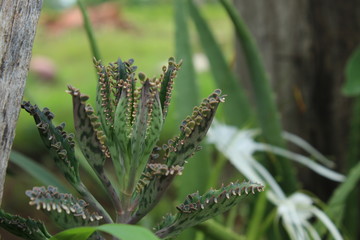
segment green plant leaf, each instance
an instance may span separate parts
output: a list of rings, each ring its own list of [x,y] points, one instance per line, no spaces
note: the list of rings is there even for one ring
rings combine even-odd
[[[135,223],[152,209],[173,180],[175,175],[182,173],[182,168],[186,162],[195,152],[201,150],[199,145],[206,135],[214,117],[219,104],[224,101],[224,97],[221,94],[221,90],[216,90],[205,99],[200,105],[194,108],[192,115],[187,117],[182,123],[180,128],[181,132],[179,136],[169,140],[168,144],[164,144],[162,151],[164,151],[163,157],[166,164],[150,164],[145,170],[142,177],[139,182],[137,187],[139,195],[135,196],[139,199],[139,208],[132,219],[131,218],[130,223]]]
[[[44,187],[35,187],[31,190],[27,190],[26,194],[30,199],[29,205],[36,205],[36,210],[42,210],[50,216],[58,225],[64,229],[81,226],[92,225],[98,225],[98,223],[103,217],[94,212],[92,213],[87,209],[88,205],[84,200],[77,199],[70,194],[64,193],[59,193],[56,187],[49,186],[47,189]]]
[[[178,72],[177,77],[176,87],[174,92],[176,103],[176,110],[177,120],[180,121],[188,115],[190,114],[190,109],[194,106],[199,103],[199,91],[195,73],[194,64],[192,58],[192,54],[189,34],[187,21],[188,17],[188,11],[187,7],[186,0],[180,0],[174,1],[175,19],[175,39],[176,55],[176,59],[181,59],[182,61],[181,71]]]
[[[143,217],[157,204],[160,199],[162,195],[167,189],[170,184],[173,180],[176,175],[181,175],[182,173],[183,167],[178,166],[170,167],[164,164],[148,164],[137,186],[137,194],[134,198],[138,199],[139,205],[137,210],[132,218],[129,223],[133,224],[136,223]]]
[[[81,95],[80,91],[68,85],[69,92],[72,96],[73,101],[74,123],[76,131],[76,137],[79,143],[82,152],[88,162],[107,191],[108,195],[117,211],[120,211],[120,201],[117,193],[111,182],[108,178],[103,167],[106,160],[111,161],[111,156],[109,150],[105,144],[106,138],[102,131],[101,124],[90,106],[86,106],[85,101],[89,98],[85,95]]]
[[[75,137],[71,134],[69,134],[64,131],[65,123],[63,123],[56,127],[53,125],[52,120],[54,118],[54,114],[50,112],[48,108],[44,108],[42,111],[35,105],[31,105],[30,102],[22,102],[24,103],[20,106],[33,116],[41,138],[44,144],[48,149],[58,167],[63,173],[66,179],[74,186],[80,183],[79,168],[79,163],[76,158],[74,149],[75,143],[73,139]]]
[[[94,113],[90,105],[86,106],[86,101],[89,97],[81,94],[79,90],[71,86],[68,86],[68,93],[72,96],[73,106],[74,124],[76,132],[75,133],[76,139],[78,140],[80,148],[85,157],[88,161],[95,171],[102,169],[106,159],[110,159],[110,154],[105,144],[105,140],[106,138],[102,131],[101,125],[98,121],[98,117],[94,115]]]
[[[346,65],[345,69],[345,73],[346,81],[342,88],[342,93],[347,96],[358,96],[360,93],[360,45],[353,53],[349,59]]]
[[[162,222],[156,229],[156,235],[162,238],[167,238],[176,236],[183,230],[196,225],[228,210],[239,203],[240,201],[250,193],[255,194],[255,192],[260,192],[264,190],[264,186],[255,183],[245,182],[240,183],[236,182],[223,187],[218,190],[210,190],[201,196],[198,192],[188,195],[184,202],[177,207],[178,213],[175,215],[167,215]]]
[[[227,102],[224,106],[224,111],[227,124],[243,127],[247,126],[253,123],[253,118],[249,103],[244,92],[235,76],[228,65],[223,54],[210,29],[205,20],[200,13],[199,9],[192,0],[188,0],[190,14],[198,32],[198,35],[204,50],[209,60],[210,65],[210,69],[219,88],[228,95]]]
[[[84,5],[82,0],[77,0],[78,5],[81,11],[84,23],[84,28],[86,31],[87,35],[90,45],[92,53],[92,54],[96,59],[100,59],[101,58],[99,49],[98,48],[94,33],[91,25],[91,21],[90,20],[86,9]]]
[[[96,227],[83,227],[70,229],[57,234],[49,240],[86,240],[92,233],[96,231],[100,231],[105,232],[123,240],[160,240],[156,236],[147,229],[139,226],[130,225],[122,224],[107,224]]]
[[[188,22],[189,18],[188,7],[186,0],[176,0],[178,1],[173,1],[175,14],[175,40],[176,58],[182,60],[181,71],[178,72],[174,94],[175,105],[176,109],[175,116],[177,121],[181,122],[185,117],[191,113],[191,109],[200,102],[199,93],[199,89],[192,56],[193,54],[190,40]],[[189,164],[186,170],[181,178],[177,178],[179,188],[177,192],[178,198],[182,199],[187,194],[196,190],[205,191],[210,174],[211,162],[211,157],[206,148],[194,155],[193,160]]]
[[[36,162],[22,154],[16,151],[12,150],[11,154],[10,155],[10,161],[14,163],[20,167],[26,172],[28,173],[33,177],[45,185],[51,185],[56,187],[62,192],[70,192],[67,188],[56,176]]]
[[[177,63],[175,62],[175,58],[171,57],[168,60],[168,67],[164,66],[162,70],[163,70],[163,73],[160,78],[161,83],[161,87],[159,95],[160,97],[160,102],[162,107],[163,115],[164,121],[167,115],[168,109],[170,103],[172,90],[173,89],[174,79],[176,77],[178,70],[179,70],[182,63]]]
[[[334,222],[338,227],[341,222],[343,217],[346,201],[349,195],[358,185],[360,181],[360,162],[354,166],[350,171],[346,179],[335,191],[330,199],[325,211],[325,212],[330,218],[334,220]]]
[[[25,218],[7,213],[0,209],[0,227],[1,227],[6,230],[15,235],[28,240],[46,240],[50,238],[51,236],[46,229],[43,223],[39,221],[29,218]]]
[[[257,120],[260,124],[263,136],[265,141],[270,144],[281,147],[285,147],[285,143],[281,135],[282,133],[282,128],[279,113],[277,109],[274,95],[270,85],[270,82],[267,76],[265,68],[262,63],[259,51],[252,36],[240,15],[236,12],[236,8],[227,0],[220,0],[221,4],[223,5],[234,25],[238,39],[239,39],[247,62],[251,79],[250,82],[254,93],[256,108]],[[288,160],[281,158],[277,158],[279,159],[273,167],[276,171],[276,175],[280,178],[282,178],[281,185],[287,194],[296,190],[297,186],[295,170]],[[267,165],[270,166],[269,160]]]
[[[217,109],[220,103],[225,101],[225,97],[221,95],[221,90],[217,89],[213,93],[203,100],[201,104],[193,109],[192,115],[187,117],[181,124],[180,129],[181,132],[179,137],[170,140],[162,147],[166,149],[165,159],[168,166],[173,166],[177,165],[182,166],[186,163],[186,159],[192,156],[199,149],[199,145],[206,135],[209,128],[215,115]]]

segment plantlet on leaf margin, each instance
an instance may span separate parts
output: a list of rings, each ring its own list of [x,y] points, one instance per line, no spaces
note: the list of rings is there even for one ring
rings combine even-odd
[[[105,188],[114,208],[115,220],[87,189],[81,180],[79,172],[79,163],[75,156],[74,135],[64,132],[65,123],[55,127],[52,122],[54,115],[46,107],[42,111],[35,105],[25,102],[21,106],[33,116],[42,140],[67,180],[77,191],[84,200],[65,193],[59,193],[55,187],[36,187],[26,192],[30,199],[30,205],[35,205],[47,213],[64,229],[78,226],[97,225],[100,221],[135,224],[153,209],[176,175],[181,175],[187,159],[200,150],[200,145],[210,126],[218,106],[224,99],[220,90],[216,90],[198,106],[194,108],[192,114],[181,123],[179,136],[172,138],[160,148],[156,145],[168,111],[174,80],[181,64],[175,62],[175,58],[170,58],[159,78],[149,78],[141,72],[136,78],[133,60],[123,61],[119,59],[115,62],[106,66],[94,59],[99,78],[97,89],[96,111],[86,102],[89,98],[74,87],[68,86],[68,93],[72,96],[75,136],[83,154]],[[263,191],[264,187],[260,184],[247,182],[237,182],[222,187],[218,190],[211,190],[201,196],[197,193],[191,194],[177,207],[178,213],[174,215],[167,215],[162,223],[156,227],[156,234],[162,238],[174,237],[183,230],[215,216],[229,209],[250,193]],[[37,233],[31,239],[48,239],[50,235],[40,223],[4,213],[0,211],[0,226],[24,238],[24,233],[31,231]],[[104,168],[105,162],[112,162],[120,189],[115,189]],[[97,233],[95,237],[102,240],[101,235]]]

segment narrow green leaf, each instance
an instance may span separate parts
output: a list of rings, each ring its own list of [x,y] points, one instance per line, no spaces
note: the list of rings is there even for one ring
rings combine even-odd
[[[30,102],[22,102],[24,103],[20,106],[33,116],[41,138],[43,142],[48,149],[50,153],[54,159],[56,164],[63,173],[65,177],[73,186],[80,183],[79,168],[79,163],[76,158],[74,149],[75,143],[72,134],[69,134],[64,131],[65,123],[61,124],[55,127],[52,122],[53,117],[54,119],[54,114],[49,111],[49,109],[45,108],[41,111],[36,105],[31,105]]]
[[[326,212],[329,217],[334,220],[334,223],[338,226],[342,219],[345,207],[346,201],[349,195],[358,185],[360,181],[360,162],[359,162],[351,169],[348,176],[344,182],[337,188],[330,199],[327,207],[325,212]]]
[[[198,104],[199,100],[199,91],[195,73],[194,64],[192,60],[192,55],[189,32],[188,27],[187,21],[188,17],[188,11],[187,7],[186,0],[180,0],[174,1],[175,19],[175,39],[176,55],[176,59],[181,59],[182,61],[181,71],[178,72],[177,76],[177,80],[176,87],[174,92],[175,96],[175,100],[177,104],[176,112],[177,116],[177,120],[180,121],[186,117],[190,112],[192,107]]]
[[[198,231],[199,230],[205,234],[205,235],[213,240],[245,240],[248,238],[247,237],[239,235],[239,234],[235,232],[231,229],[222,225],[216,221],[212,219],[209,220],[204,222],[200,224],[195,227]],[[266,194],[261,194],[264,195]]]
[[[199,93],[199,89],[192,56],[193,54],[190,40],[188,22],[189,18],[188,7],[186,0],[179,0],[174,1],[175,21],[175,40],[176,58],[182,60],[181,71],[178,72],[174,94],[176,110],[175,114],[177,122],[180,122],[191,113],[191,109],[200,102]],[[178,198],[183,198],[187,194],[196,190],[205,191],[210,173],[211,158],[209,153],[206,148],[195,155],[181,178],[177,178],[180,187],[178,189]]]
[[[259,229],[259,226],[261,226],[263,222],[267,204],[267,199],[266,194],[261,194],[258,198],[255,204],[254,211],[247,227],[247,229],[246,236],[248,240],[254,240],[258,239],[261,235],[261,233]]]
[[[223,5],[234,25],[238,39],[240,40],[250,73],[251,83],[255,98],[257,116],[257,120],[260,124],[263,136],[266,142],[275,146],[284,147],[285,143],[282,137],[282,130],[279,113],[277,109],[275,100],[266,71],[261,60],[260,55],[252,36],[249,31],[244,22],[236,10],[236,8],[230,4],[228,0],[220,0],[221,4]],[[281,185],[285,191],[285,192],[290,193],[296,190],[297,184],[295,177],[296,176],[294,167],[290,165],[289,161],[285,159],[280,159],[275,167],[277,170],[276,174],[282,178]]]
[[[28,240],[46,240],[50,238],[51,236],[46,229],[43,223],[39,221],[29,218],[25,218],[7,213],[0,209],[0,227],[6,230],[15,235]]]
[[[218,86],[220,88],[228,95],[227,102],[224,106],[224,111],[227,123],[238,126],[243,127],[253,123],[253,118],[249,103],[244,92],[235,76],[226,62],[225,58],[221,50],[204,18],[201,15],[198,8],[192,0],[188,0],[189,6],[190,14],[195,24],[198,34],[200,40],[204,50],[209,60],[211,71]]]
[[[20,167],[26,172],[30,174],[33,177],[45,185],[51,185],[56,187],[62,192],[69,192],[69,191],[65,185],[53,174],[48,170],[36,162],[22,154],[13,150],[12,151],[10,155],[10,161],[14,163]]]
[[[161,87],[159,95],[160,101],[162,107],[163,115],[164,121],[167,115],[168,109],[170,103],[173,86],[174,82],[174,78],[175,78],[179,69],[180,69],[181,63],[176,63],[174,58],[170,57],[168,61],[168,66],[163,66],[163,74],[162,74],[160,79],[161,83]]]
[[[97,59],[101,59],[100,52],[98,48],[97,43],[95,37],[87,11],[84,5],[82,0],[77,0],[78,5],[81,11],[84,23],[84,27],[86,31],[87,35],[90,45],[92,51],[92,55]]]
[[[264,190],[264,186],[255,183],[245,182],[240,183],[232,183],[217,190],[210,190],[201,196],[198,192],[188,195],[184,202],[177,207],[178,212],[175,216],[167,215],[162,223],[157,228],[156,235],[162,238],[167,238],[176,236],[183,230],[196,225],[228,210],[239,203],[240,201],[250,193],[255,194],[256,192],[260,192]]]
[[[151,86],[148,78],[143,84],[141,90],[138,104],[138,108],[136,111],[136,116],[134,120],[133,131],[131,137],[131,154],[132,158],[131,162],[132,168],[139,174],[135,174],[140,177],[140,176],[144,169],[146,162],[148,158],[144,159],[145,163],[142,162],[144,155],[146,146],[147,128],[148,121],[150,108],[149,103],[151,100]]]
[[[346,65],[345,72],[346,81],[342,88],[342,93],[347,96],[358,96],[360,93],[360,45],[353,53],[348,61]]]
[[[100,231],[105,232],[123,240],[160,240],[152,233],[148,229],[142,228],[144,227],[122,224],[107,224],[96,227],[83,227],[70,229],[57,234],[49,240],[86,240],[92,233],[96,231]]]
[[[98,121],[98,117],[94,115],[91,107],[86,105],[86,101],[89,97],[81,94],[79,90],[69,85],[68,88],[68,93],[72,96],[73,106],[74,124],[76,132],[75,133],[76,139],[78,140],[81,151],[89,162],[90,165],[96,170],[103,167],[105,160],[110,158],[110,155],[106,146],[105,143],[106,138],[102,132],[101,124]]]
[[[351,118],[348,144],[346,162],[348,172],[359,162],[360,156],[360,151],[359,147],[360,143],[360,96],[358,96],[353,99],[352,115]],[[355,236],[360,235],[360,230],[358,227],[357,221],[360,216],[359,195],[360,197],[360,185],[358,185],[352,192],[348,197],[345,205],[346,207],[343,220],[343,225],[350,236]]]
[[[113,103],[111,95],[111,85],[109,73],[106,69],[102,64],[100,60],[94,58],[93,62],[97,71],[98,79],[96,97],[96,106],[97,114],[101,123],[101,124],[106,136],[109,138],[111,137],[111,130],[110,130],[112,123],[112,116],[110,115],[113,111]]]

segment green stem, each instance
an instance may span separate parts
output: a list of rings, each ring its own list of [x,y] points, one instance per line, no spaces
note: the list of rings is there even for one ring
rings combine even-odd
[[[100,52],[98,48],[94,33],[92,28],[90,20],[86,9],[82,1],[83,0],[77,0],[78,5],[81,11],[83,17],[84,25],[90,45],[93,56],[98,60],[101,59]]]
[[[111,217],[108,213],[103,207],[90,192],[85,185],[81,182],[78,184],[73,186],[75,187],[75,188],[79,193],[94,209],[94,210],[98,212],[98,214],[104,217],[104,221],[107,223],[113,223],[113,221]]]
[[[194,227],[198,230],[204,232],[205,235],[210,238],[214,240],[245,240],[245,236],[241,236],[234,232],[230,229],[225,227],[213,220],[209,220],[207,221],[202,223]]]
[[[221,173],[222,175],[222,170],[224,167],[227,161],[227,160],[224,155],[220,155],[217,159],[217,160],[214,167],[212,169],[211,177],[208,184],[207,189],[209,189],[212,187],[217,185],[218,178],[219,180],[220,178]]]
[[[106,174],[103,168],[101,168],[96,171],[98,177],[101,181],[107,192],[107,193],[109,196],[116,211],[116,216],[120,215],[123,211],[122,211],[120,199],[117,192],[114,188]]]
[[[225,225],[228,229],[232,229],[234,227],[236,218],[238,215],[238,206],[235,206],[229,210]],[[261,195],[263,195],[262,193]]]
[[[261,126],[263,136],[266,142],[273,145],[281,147],[285,147],[285,143],[281,135],[282,131],[280,120],[275,101],[265,69],[261,60],[260,55],[254,40],[243,20],[236,10],[228,0],[219,0],[227,12],[235,27],[236,33],[241,43],[242,47],[248,66],[251,78],[251,83],[254,93],[258,120]],[[281,166],[280,171],[277,171],[277,175],[282,177],[281,185],[287,194],[293,192],[297,189],[295,170],[289,162],[285,159],[279,159],[281,160],[273,164],[278,164]]]
[[[264,219],[264,215],[266,210],[266,204],[267,202],[266,193],[262,194],[260,194],[257,199],[254,211],[250,220],[249,224],[247,228],[247,233],[246,235],[248,240],[254,240],[258,239],[260,235],[258,234],[260,233],[259,228],[263,223]]]

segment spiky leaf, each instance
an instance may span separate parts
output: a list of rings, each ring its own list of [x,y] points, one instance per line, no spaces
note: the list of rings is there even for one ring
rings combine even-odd
[[[135,223],[139,220],[152,209],[166,190],[174,178],[174,174],[158,174],[162,172],[172,172],[178,174],[182,172],[182,167],[185,163],[187,159],[200,149],[199,145],[205,136],[211,124],[219,103],[225,101],[220,90],[215,90],[208,98],[204,99],[201,105],[194,108],[192,115],[183,121],[181,128],[181,132],[180,136],[170,140],[162,147],[165,152],[163,161],[165,162],[167,167],[160,165],[148,165],[144,172],[143,176],[138,185],[138,189],[142,193],[138,196],[140,200],[140,206],[129,223]],[[155,171],[151,168],[154,166],[161,166],[160,171]],[[150,173],[151,178],[148,178]]]
[[[45,108],[41,112],[36,105],[31,105],[30,102],[22,102],[24,103],[20,106],[32,115],[34,119],[41,137],[45,145],[49,150],[51,154],[54,159],[56,164],[63,173],[65,177],[71,184],[75,185],[80,182],[79,171],[79,163],[75,157],[74,147],[75,145],[72,134],[68,134],[63,130],[65,125],[64,123],[56,127],[53,125],[52,120],[54,118],[54,114],[49,111],[49,109]]]
[[[94,64],[97,70],[98,78],[96,101],[97,112],[105,132],[108,137],[110,133],[110,127],[112,123],[111,112],[112,114],[113,108],[113,107],[111,95],[111,84],[110,79],[105,67],[101,64],[101,61],[97,60],[94,57]]]
[[[232,183],[217,190],[211,190],[201,196],[198,192],[188,195],[184,202],[177,207],[178,211],[177,215],[167,215],[162,222],[157,228],[157,235],[162,238],[167,238],[176,236],[185,229],[196,225],[228,210],[239,203],[240,201],[250,193],[255,194],[256,192],[260,192],[264,190],[264,185],[248,182],[237,183]]]
[[[180,128],[181,132],[180,136],[171,140],[168,144],[164,146],[167,150],[166,157],[165,155],[167,166],[178,165],[183,166],[186,160],[194,154],[198,148],[199,145],[204,138],[210,126],[213,119],[218,106],[220,102],[224,102],[224,98],[221,94],[221,91],[217,88],[208,98],[204,99],[200,106],[194,108],[192,115],[187,117],[182,123]]]
[[[59,193],[56,187],[48,186],[48,188],[42,187],[35,187],[31,190],[27,190],[26,194],[30,199],[29,205],[36,205],[36,210],[42,210],[49,214],[57,224],[61,227],[65,229],[79,226],[96,225],[103,217],[94,212],[90,213],[88,209],[87,210],[88,204],[83,200],[77,199],[70,194],[63,193]]]
[[[132,169],[136,170],[135,179],[136,183],[138,181],[143,171],[151,153],[151,152],[159,138],[161,129],[162,129],[163,119],[159,99],[159,95],[158,88],[159,82],[155,79],[146,79],[143,83],[140,94],[140,97],[138,101],[138,108],[134,122],[132,135],[131,141]]]
[[[90,105],[86,106],[86,101],[89,97],[81,94],[79,90],[69,85],[68,88],[69,89],[68,93],[72,95],[73,105],[73,110],[75,130],[76,130],[75,134],[80,146],[82,152],[88,161],[91,166],[95,169],[100,168],[104,165],[106,158],[110,158],[109,152],[105,144],[105,140],[106,138],[102,131],[101,125],[98,121],[98,117],[94,115],[94,113]]]
[[[173,81],[176,76],[177,71],[180,69],[181,63],[176,63],[174,58],[172,56],[168,61],[168,67],[163,66],[163,74],[160,79],[161,83],[160,97],[160,101],[162,108],[164,121],[166,119],[169,104],[170,104],[171,95],[173,87],[174,81]]]
[[[169,167],[165,164],[154,163],[152,164],[148,164],[145,171],[142,176],[137,186],[137,194],[135,198],[139,203],[138,208],[131,221],[131,223],[135,223],[138,221],[150,211],[159,200],[161,196],[159,193],[165,192],[167,188],[173,179],[177,175],[182,175],[183,167],[179,166]]]
[[[51,236],[46,229],[43,223],[39,221],[29,218],[24,218],[17,215],[13,215],[5,212],[0,208],[0,227],[6,230],[15,235],[28,240],[48,240]]]

